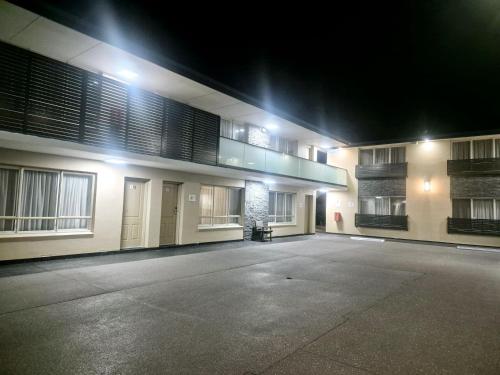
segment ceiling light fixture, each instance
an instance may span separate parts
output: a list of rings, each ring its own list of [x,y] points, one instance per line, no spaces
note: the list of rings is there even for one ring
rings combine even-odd
[[[121,69],[118,73],[120,76],[128,80],[133,80],[138,77],[138,74],[134,72],[127,69]]]

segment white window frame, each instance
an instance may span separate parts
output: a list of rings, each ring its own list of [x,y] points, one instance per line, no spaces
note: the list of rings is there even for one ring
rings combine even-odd
[[[24,236],[53,234],[56,233],[92,233],[94,224],[94,209],[95,183],[96,177],[95,173],[84,172],[65,170],[58,170],[34,167],[22,167],[7,165],[0,165],[1,169],[10,169],[18,171],[17,181],[16,185],[15,210],[16,215],[12,216],[0,216],[0,219],[14,220],[14,231],[0,231],[0,237],[4,236],[15,235]],[[55,208],[56,216],[38,217],[31,217],[19,216],[20,212],[22,195],[24,171],[34,171],[52,173],[57,174],[56,208]],[[64,174],[77,175],[82,175],[91,177],[90,215],[86,216],[59,216],[62,195],[61,193]],[[49,230],[27,231],[21,230],[21,222],[24,220],[54,220],[54,230]],[[59,220],[65,219],[86,219],[90,221],[88,228],[84,228],[58,229]]]
[[[198,228],[201,229],[214,228],[237,227],[241,227],[242,198],[242,194],[240,194],[240,200],[239,204],[240,210],[240,215],[214,215],[215,199],[215,187],[224,188],[228,190],[238,190],[242,193],[243,188],[234,187],[217,185],[205,184],[201,184],[200,189],[200,196],[201,194],[201,186],[210,187],[212,188],[212,206],[211,210],[212,212],[210,216],[205,216],[199,215],[199,221]],[[225,219],[233,218],[237,218],[239,222],[235,223],[221,223],[223,224],[214,223],[214,218],[227,218]],[[229,212],[229,193],[227,196],[225,204],[226,208],[226,212]],[[205,218],[211,219],[209,224],[203,223],[202,225],[201,221]]]
[[[269,194],[275,194],[274,205],[275,203],[274,211],[274,215],[268,215],[268,224],[272,226],[287,225],[296,225],[296,207],[297,193],[293,192],[275,191],[269,191]],[[285,194],[284,205],[284,215],[276,215],[277,209],[277,194],[280,193]],[[286,215],[286,210],[287,208],[286,203],[287,201],[286,196],[288,195],[292,196],[292,215]],[[277,217],[283,217],[284,220],[288,216],[292,216],[292,221],[286,221],[278,222],[276,221]]]

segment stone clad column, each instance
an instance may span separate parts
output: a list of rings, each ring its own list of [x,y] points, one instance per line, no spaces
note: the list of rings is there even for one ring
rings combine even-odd
[[[245,191],[244,236],[245,240],[251,240],[252,231],[255,221],[263,221],[266,226],[268,222],[269,187],[262,182],[250,181],[246,181]]]

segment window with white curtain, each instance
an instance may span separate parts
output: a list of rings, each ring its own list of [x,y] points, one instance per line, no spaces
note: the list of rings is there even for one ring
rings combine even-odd
[[[455,218],[475,219],[496,220],[500,220],[500,200],[496,200],[491,198],[475,198],[471,199],[452,199],[452,217]]]
[[[295,221],[295,206],[296,194],[284,192],[270,191],[269,194],[269,216],[268,220],[270,224],[276,223],[283,224],[293,224]]]
[[[359,200],[359,214],[378,215],[406,216],[406,198],[402,197],[360,197]]]
[[[199,217],[200,215],[199,227],[228,226],[236,226],[240,224],[241,218],[241,209],[242,189],[229,187],[206,185],[201,185],[200,194]]]
[[[395,147],[387,148],[363,149],[359,149],[359,165],[387,164],[391,163],[392,164],[402,163],[406,162],[406,150],[405,146],[399,146]]]
[[[89,231],[92,227],[92,211],[95,174],[13,167],[0,167],[0,232],[7,233],[40,232],[56,232]]]
[[[452,159],[455,160],[464,160],[469,159],[471,158],[470,149],[471,146],[470,141],[464,141],[462,142],[453,142],[452,145]]]

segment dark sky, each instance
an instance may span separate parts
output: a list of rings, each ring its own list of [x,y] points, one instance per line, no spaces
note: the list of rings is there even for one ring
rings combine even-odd
[[[271,2],[233,2],[229,5],[212,1],[198,5],[193,1],[178,2],[182,6],[148,1],[53,1],[36,2],[14,1],[43,15],[109,42],[111,31],[123,36],[126,50],[144,55],[143,49],[161,55],[256,99],[261,103],[323,128],[352,143],[381,142],[392,140],[410,140],[428,135],[432,137],[500,132],[500,1],[486,0],[347,1],[318,3],[308,2],[285,2],[279,7],[270,7]]]

